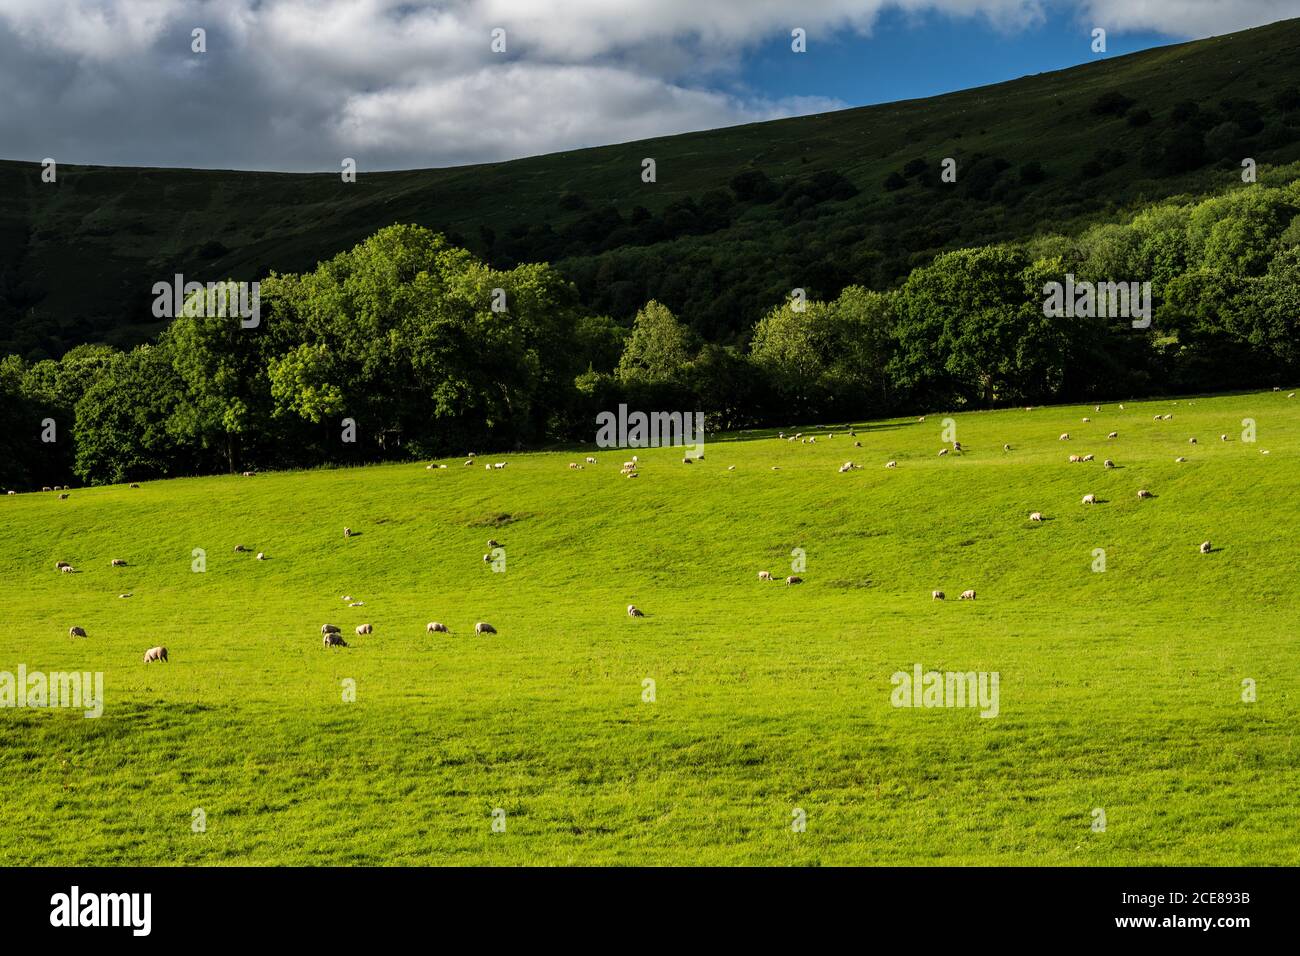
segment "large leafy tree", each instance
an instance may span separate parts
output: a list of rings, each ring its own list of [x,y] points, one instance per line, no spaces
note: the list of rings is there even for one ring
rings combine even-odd
[[[141,346],[126,354],[117,354],[77,403],[75,433],[76,451],[75,472],[85,481],[96,485],[181,474],[194,463],[183,438],[170,427],[185,398],[185,386],[165,352],[158,347]]]
[[[618,366],[617,375],[625,382],[658,383],[669,382],[681,375],[691,356],[691,337],[688,329],[681,323],[667,306],[652,299],[637,313]]]

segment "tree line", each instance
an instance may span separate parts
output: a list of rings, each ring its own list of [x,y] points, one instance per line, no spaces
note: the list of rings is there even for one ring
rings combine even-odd
[[[596,414],[624,403],[645,410],[703,411],[712,430],[920,412],[1265,386],[1294,381],[1300,367],[1300,178],[1281,186],[1247,185],[1197,201],[1156,203],[1075,236],[1050,235],[941,253],[885,292],[851,284],[830,300],[807,299],[797,289],[761,317],[743,346],[701,342],[687,320],[656,300],[644,304],[629,327],[583,306],[575,286],[548,263],[496,269],[423,227],[395,225],[304,274],[271,274],[260,283],[261,321],[253,329],[220,315],[180,314],[153,343],[125,351],[84,344],[58,358],[28,363],[15,354],[0,361],[0,484],[19,489],[72,481],[94,484],[205,473],[421,458],[591,440]],[[1082,282],[1150,281],[1154,321],[1138,329],[1125,316],[1071,317],[1044,314],[1045,285],[1070,275]]]

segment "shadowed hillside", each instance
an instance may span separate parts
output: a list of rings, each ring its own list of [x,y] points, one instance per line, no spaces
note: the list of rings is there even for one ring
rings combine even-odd
[[[439,229],[501,269],[526,261],[552,261],[576,283],[585,305],[624,322],[649,298],[667,303],[708,340],[732,342],[744,337],[762,312],[797,286],[826,298],[852,282],[885,289],[940,250],[1076,227],[1131,203],[1221,188],[1233,181],[1243,155],[1269,165],[1300,160],[1300,92],[1296,92],[1300,19],[1248,31],[1169,47],[945,96],[478,166],[386,173],[368,173],[361,155],[359,181],[344,185],[337,173],[293,174],[59,166],[58,184],[42,184],[37,163],[0,162],[0,351],[51,357],[80,342],[103,341],[122,346],[144,341],[163,327],[150,313],[151,285],[179,271],[194,279],[263,277],[270,271],[305,270],[396,221]],[[939,183],[939,164],[947,156],[959,162],[956,184]],[[656,159],[657,183],[641,182],[641,160]]]

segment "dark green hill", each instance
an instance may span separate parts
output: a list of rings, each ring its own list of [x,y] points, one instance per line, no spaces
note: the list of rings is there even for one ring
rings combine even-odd
[[[1300,19],[938,97],[470,167],[367,174],[347,185],[337,175],[61,166],[57,185],[42,184],[37,164],[0,162],[0,354],[53,355],[86,340],[125,345],[151,337],[162,327],[150,314],[151,285],[181,271],[189,279],[256,278],[270,271],[302,270],[396,221],[439,229],[499,266],[548,259],[575,281],[586,304],[625,320],[650,297],[666,302],[710,340],[743,339],[761,312],[799,286],[815,296],[832,296],[850,282],[884,288],[942,249],[1077,227],[1137,201],[1216,190],[1237,181],[1242,156],[1267,164],[1300,160]],[[938,181],[944,156],[959,162],[955,185]],[[657,183],[640,181],[644,157],[657,160]]]

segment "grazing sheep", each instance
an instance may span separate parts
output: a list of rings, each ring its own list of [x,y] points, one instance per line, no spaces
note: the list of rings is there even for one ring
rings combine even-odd
[[[580,468],[579,464],[575,462],[568,463],[568,468],[572,470],[576,470]]]
[[[1071,440],[1069,433],[1062,433],[1058,440],[1061,441],[1066,441]]]
[[[932,590],[932,600],[938,600],[940,601],[945,600],[945,593],[941,590]]]
[[[347,647],[349,646],[339,633],[330,632],[323,636],[323,647]]]
[[[1163,416],[1163,420],[1168,421],[1173,420],[1173,415],[1174,414],[1170,413]]]
[[[803,579],[799,576],[791,575],[785,579],[787,585],[795,585],[803,583]]]
[[[473,463],[472,459],[468,459],[462,464],[465,466],[471,466]]]
[[[1194,445],[1198,443],[1196,438],[1195,437],[1191,437],[1188,441],[1189,444],[1193,444]]]
[[[1095,456],[1092,454],[1087,454],[1082,457],[1082,461],[1086,463],[1087,462],[1091,462],[1095,460]]]
[[[1012,450],[1010,444],[1008,444],[1004,443],[1003,448],[1004,452],[1009,452]]]
[[[266,556],[264,552],[258,552],[256,556],[256,560],[261,561],[266,560]]]
[[[253,471],[242,471],[242,477],[254,477],[257,473]]]
[[[590,456],[586,456],[585,462],[591,464],[597,464],[597,458]]]
[[[1029,514],[1029,520],[1033,522],[1043,522],[1043,516],[1041,512],[1036,511]]]
[[[340,633],[340,628],[335,625],[326,623],[321,626],[321,634],[336,633]]]
[[[449,629],[445,624],[438,622],[429,622],[426,627],[426,633],[449,633]]]
[[[501,463],[496,463],[491,466],[495,469],[503,469],[507,466],[508,462],[503,462]]]
[[[1230,437],[1226,434],[1221,434],[1219,439],[1223,442],[1228,442]]]
[[[962,600],[976,600],[976,591],[973,589],[967,589],[960,594],[959,598]]]
[[[60,561],[56,563],[56,570],[60,570],[71,567],[70,562]]]
[[[50,486],[43,486],[41,491],[48,492],[52,490]]]
[[[939,450],[938,456],[945,456],[949,454],[949,449],[944,448]]]
[[[66,565],[60,569],[62,573],[77,573],[75,568],[70,565]]]
[[[758,579],[762,581],[772,581],[772,576],[770,572],[765,570],[758,572]]]
[[[1069,463],[1078,463],[1082,461],[1082,456],[1078,455],[1069,455]]]
[[[630,470],[635,469],[636,465],[635,461],[625,461],[622,466],[624,470]]]
[[[348,604],[349,607],[359,607],[364,606],[364,602],[360,601],[356,601]]]
[[[779,471],[781,467],[777,466],[772,466],[771,470],[775,471]]]
[[[343,531],[343,537],[348,538],[352,536],[352,531],[350,527],[345,527]]]
[[[132,597],[134,595],[131,593],[123,593],[118,595],[120,599],[127,599]]]
[[[499,632],[490,624],[485,622],[477,622],[475,625],[475,631],[476,635],[487,634],[495,634]]]
[[[693,459],[688,456],[684,456],[681,463],[688,464],[693,464]]]
[[[1162,416],[1158,414],[1153,417],[1153,421],[1160,421],[1162,420]]]
[[[129,488],[133,489],[137,489],[141,486],[137,483],[130,483]]]
[[[1091,419],[1088,417],[1084,417],[1082,420],[1083,423],[1090,423]]]
[[[853,446],[857,448],[861,448],[862,446],[861,442],[856,440],[853,444]]]
[[[87,637],[87,633],[84,628],[77,626],[72,626],[69,631],[69,637]]]
[[[1118,437],[1118,433],[1115,431],[1111,431],[1113,432],[1108,433],[1107,438],[1110,439],[1115,439]]]
[[[1122,411],[1125,407],[1122,403],[1118,405],[1118,409]]]
[[[14,495],[17,493],[13,490],[7,490],[6,493],[8,495]]]
[[[1091,505],[1096,504],[1096,499],[1095,494],[1086,494],[1082,499],[1081,503],[1087,505]]]
[[[62,493],[57,497],[61,500],[67,500],[70,496],[66,493]]]
[[[359,625],[355,628],[355,632],[358,636],[371,634],[373,631],[373,626],[367,623]]]
[[[234,553],[242,553],[247,552],[248,549],[241,545],[236,545],[234,549]]]
[[[1205,554],[1210,553],[1212,549],[1211,542],[1207,540],[1203,542],[1200,546],[1200,553]]]
[[[467,458],[472,459],[476,457],[476,453],[472,452],[467,453]]]
[[[1114,461],[1110,459],[1105,459],[1103,464],[1106,469],[1112,469],[1116,467]]]
[[[488,471],[492,470],[492,465],[489,463],[485,463],[485,470],[489,470]]]
[[[127,564],[126,560],[122,559],[111,559],[111,567],[125,567]]]
[[[483,563],[490,563],[492,559],[490,554],[483,554]]]
[[[952,447],[954,451],[963,451],[960,441],[952,441]]]
[[[897,460],[892,460],[887,462],[885,468],[897,468]]]
[[[144,655],[144,663],[156,661],[160,661],[165,663],[169,662],[167,649],[163,646],[156,646],[147,650]]]
[[[645,617],[644,612],[639,609],[634,605],[629,604],[627,607],[627,613],[629,617]]]
[[[736,467],[735,465],[731,465],[726,469],[729,471],[733,471],[737,468]]]
[[[1185,457],[1180,456],[1175,459],[1175,463],[1185,463],[1188,459]]]
[[[1145,499],[1153,497],[1152,493],[1148,490],[1142,489],[1137,492],[1137,497],[1140,499]]]
[[[502,546],[499,542],[494,539],[488,539],[486,546],[490,549],[498,548]]]

